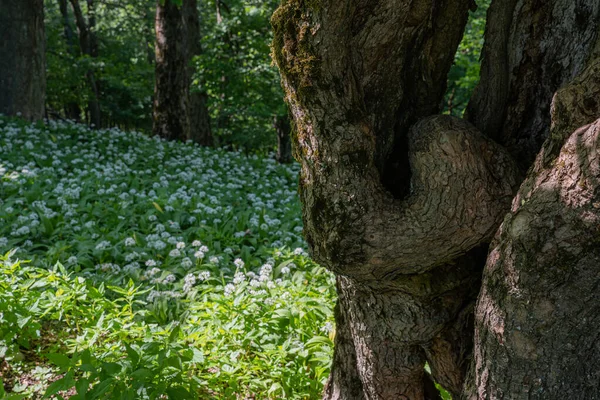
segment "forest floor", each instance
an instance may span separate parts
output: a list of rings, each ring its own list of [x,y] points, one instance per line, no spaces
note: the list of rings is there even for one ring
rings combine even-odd
[[[277,165],[272,159],[156,139],[141,134],[115,130],[90,130],[84,126],[57,121],[44,125],[0,118],[0,327],[0,398],[14,399],[55,398],[88,399],[268,399],[273,398],[307,399],[318,398],[329,372],[334,336],[332,311],[335,295],[332,275],[311,261],[305,252],[297,191],[298,167]]]

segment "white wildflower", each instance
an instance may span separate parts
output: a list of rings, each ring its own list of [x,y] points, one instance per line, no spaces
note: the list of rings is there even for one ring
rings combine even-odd
[[[235,290],[235,286],[232,284],[227,284],[224,289],[224,293],[226,296],[230,296]]]
[[[210,272],[208,271],[202,271],[198,274],[198,278],[200,281],[204,281],[209,279],[210,277]]]

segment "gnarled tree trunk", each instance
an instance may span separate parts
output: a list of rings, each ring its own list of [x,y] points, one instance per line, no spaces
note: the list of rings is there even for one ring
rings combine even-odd
[[[43,118],[45,107],[45,92],[46,86],[45,69],[46,65],[45,56],[44,12],[42,0],[0,0],[0,113],[7,115],[19,115],[30,120],[38,120]]]
[[[473,309],[489,242],[501,223],[524,173],[549,131],[551,98],[555,91],[583,71],[598,32],[598,6],[596,0],[569,1],[495,0],[490,7],[481,83],[466,113],[472,123],[446,116],[437,116],[445,87],[445,79],[472,3],[468,0],[375,0],[317,1],[285,0],[272,18],[275,34],[273,51],[297,130],[295,156],[302,164],[300,187],[306,236],[314,259],[336,273],[338,293],[336,346],[330,379],[324,395],[326,399],[430,399],[438,396],[431,383],[432,378],[457,397],[461,396],[471,355],[473,332]],[[484,319],[486,293],[498,288],[489,282],[494,252],[489,257],[478,312],[477,362],[466,394],[487,398],[521,398],[506,370],[489,367],[496,350],[482,332],[483,323],[493,327],[496,320]],[[530,343],[525,341],[506,354],[520,356]],[[542,228],[550,231],[560,224],[554,219]],[[432,377],[423,372],[425,361],[431,366]],[[593,260],[596,253],[581,249],[581,253]],[[584,138],[593,149],[594,132]],[[548,215],[562,208],[557,200]],[[493,247],[506,240],[500,232]],[[545,294],[542,284],[531,291]],[[558,320],[569,323],[565,311]],[[583,218],[575,211],[570,221]],[[519,340],[518,324],[511,326]],[[483,383],[495,382],[487,390]],[[506,303],[493,304],[500,310]]]

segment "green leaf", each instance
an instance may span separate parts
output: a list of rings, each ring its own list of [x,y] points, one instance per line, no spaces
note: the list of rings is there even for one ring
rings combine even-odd
[[[173,400],[181,400],[190,399],[194,398],[192,396],[188,390],[181,386],[173,386],[175,387],[167,388],[166,390],[168,397],[168,399]]]
[[[46,355],[46,358],[51,362],[57,366],[62,370],[65,370],[69,368],[71,364],[71,361],[66,355],[57,353],[51,353]]]
[[[193,353],[192,362],[193,363],[200,364],[204,363],[205,358],[203,352],[196,348],[192,348]]]
[[[149,369],[141,368],[131,373],[130,375],[132,378],[144,381],[150,380],[155,374],[150,370]]]
[[[121,372],[122,368],[120,364],[112,362],[103,362],[102,364],[102,368],[109,376],[113,376],[117,375]]]
[[[44,394],[43,398],[47,398],[57,393],[57,392],[70,389],[72,387],[68,384],[68,380],[64,377],[54,382],[49,386]]]
[[[315,346],[322,345],[333,346],[333,342],[328,337],[322,336],[315,336],[306,342],[305,345],[308,348],[317,347]]]
[[[139,354],[128,344],[125,344],[126,351],[132,363],[132,368],[134,368],[138,365],[140,358]]]
[[[89,393],[90,394],[90,398],[95,399],[100,399],[102,395],[109,391],[114,380],[113,378],[108,378],[95,385]]]

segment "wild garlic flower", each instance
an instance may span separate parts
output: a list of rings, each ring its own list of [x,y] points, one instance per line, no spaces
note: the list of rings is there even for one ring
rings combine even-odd
[[[232,284],[227,284],[224,289],[224,293],[226,296],[230,296],[235,290],[236,289],[234,285]]]
[[[204,258],[205,255],[204,252],[203,252],[199,250],[194,253],[194,257],[197,259],[201,259]]]
[[[145,265],[149,267],[153,267],[157,265],[157,262],[154,260],[150,259],[145,262]]]
[[[210,272],[208,271],[202,271],[198,274],[198,278],[200,281],[204,281],[209,279],[210,277]]]

